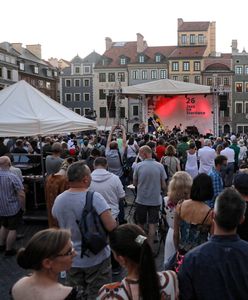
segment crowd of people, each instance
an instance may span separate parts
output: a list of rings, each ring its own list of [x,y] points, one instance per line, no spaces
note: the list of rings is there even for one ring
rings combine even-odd
[[[44,167],[46,172],[45,189],[49,228],[34,235],[25,247],[17,252],[17,262],[23,268],[33,270],[31,276],[20,279],[12,288],[13,299],[124,299],[246,299],[248,290],[248,220],[246,207],[248,196],[247,135],[229,135],[215,138],[211,136],[192,136],[178,132],[158,135],[131,135],[126,133],[124,126],[113,126],[108,135],[59,136],[55,138],[46,137],[41,146],[32,139],[0,139],[0,215],[1,219],[0,240],[0,251],[4,251],[6,256],[16,255],[15,247],[16,231],[23,210],[25,210],[23,181],[11,167],[11,158],[14,153],[22,153],[27,155],[41,152],[45,159]],[[86,255],[81,255],[82,236],[78,225],[86,200],[88,190],[93,191],[93,206],[109,236],[108,244],[97,254],[88,251]],[[155,261],[156,235],[161,221],[167,230],[164,249],[164,271],[157,272]],[[135,188],[135,224],[128,224],[125,214],[126,189],[131,183]],[[59,284],[58,278],[61,271],[66,271],[66,285]],[[120,282],[112,282],[112,275],[118,272],[124,275]]]

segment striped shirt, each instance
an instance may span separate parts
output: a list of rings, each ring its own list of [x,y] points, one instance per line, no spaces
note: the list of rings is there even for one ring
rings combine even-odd
[[[12,216],[18,213],[21,208],[21,204],[19,199],[18,196],[18,192],[24,189],[23,185],[19,177],[8,170],[0,170],[0,216]]]

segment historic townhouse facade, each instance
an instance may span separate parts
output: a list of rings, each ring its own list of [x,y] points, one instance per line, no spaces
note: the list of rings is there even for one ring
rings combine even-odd
[[[18,74],[17,57],[15,53],[6,50],[0,46],[0,90],[18,81]]]
[[[203,63],[202,80],[202,85],[207,85],[212,87],[213,95],[213,101],[215,105],[212,111],[217,114],[218,126],[219,124],[218,133],[220,134],[224,134],[232,132],[232,78],[234,74],[232,70],[232,58],[231,54],[215,53],[214,55],[210,55],[204,59]]]
[[[233,131],[240,133],[248,133],[248,53],[244,50],[241,52],[239,52],[237,42],[236,40],[232,40],[232,54],[233,70],[234,72],[232,88],[233,98],[232,115],[233,113]]]
[[[11,84],[19,80],[24,80],[45,94],[53,99],[58,101],[58,70],[52,66],[49,62],[42,60],[41,55],[41,45],[27,45],[23,48],[21,43],[12,43],[4,42],[0,43],[0,47],[6,51],[5,57],[12,55],[12,61],[14,64],[14,56],[16,60],[15,62],[16,64],[15,68],[13,67],[7,72],[7,76],[12,79],[8,82]]]
[[[60,73],[61,97],[61,103],[70,109],[81,115],[94,119],[96,116],[94,112],[94,102],[93,83],[94,69],[95,65],[100,60],[101,56],[95,52],[93,52],[83,59],[78,56],[78,55],[73,58],[70,63],[70,66],[62,69]]]

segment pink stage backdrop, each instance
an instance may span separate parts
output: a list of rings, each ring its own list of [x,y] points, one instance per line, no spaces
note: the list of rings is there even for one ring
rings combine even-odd
[[[155,96],[147,98],[148,110],[148,117],[152,116],[152,114],[156,114],[160,119],[165,129],[170,129],[170,131],[176,124],[177,126],[181,123],[184,130],[188,126],[196,126],[199,132],[204,134],[207,133],[213,133],[213,111],[212,98],[211,96],[197,95],[177,95],[169,97],[161,96]]]

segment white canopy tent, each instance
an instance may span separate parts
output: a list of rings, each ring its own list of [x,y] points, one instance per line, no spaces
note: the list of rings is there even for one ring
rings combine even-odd
[[[43,136],[53,134],[58,134],[78,131],[93,130],[97,128],[96,122],[81,116],[53,100],[30,85],[26,81],[22,80],[0,91],[0,136],[5,137],[32,136],[38,135]]]
[[[162,80],[158,80],[144,83],[131,86],[125,87],[122,88],[122,94],[129,95],[172,95],[193,94],[210,94],[212,89],[208,86],[207,86],[185,82],[171,80],[169,79],[160,79]]]

